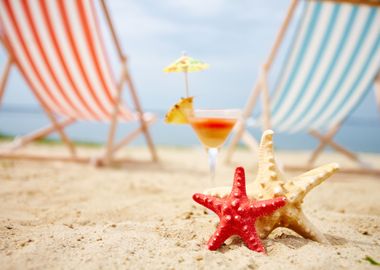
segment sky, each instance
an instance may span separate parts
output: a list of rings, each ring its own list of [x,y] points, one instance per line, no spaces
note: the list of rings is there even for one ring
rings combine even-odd
[[[144,106],[150,109],[166,109],[180,97],[184,95],[184,81],[183,74],[178,73],[168,74],[163,73],[162,69],[176,59],[185,51],[191,56],[211,64],[209,70],[190,74],[190,93],[196,97],[200,107],[242,107],[247,96],[257,75],[259,67],[267,55],[277,29],[288,5],[288,1],[247,1],[243,0],[237,1],[215,0],[200,1],[168,0],[157,1],[141,0],[110,0],[107,1],[116,30],[125,51],[129,58],[129,66]],[[9,88],[25,89],[21,96],[19,92],[6,92],[6,104],[35,104],[34,100],[30,95],[19,75],[13,72]],[[114,72],[118,75],[118,65],[110,37],[104,26],[105,37],[113,63]],[[5,61],[5,53],[1,50],[0,59],[2,66]],[[231,97],[230,93],[238,90],[239,94]]]
[[[164,73],[163,68],[178,58],[184,50],[191,56],[209,63],[210,69],[200,72],[189,74],[190,94],[195,96],[196,106],[200,108],[242,108],[246,101],[259,72],[260,66],[266,59],[290,2],[289,0],[238,0],[234,1],[220,0],[107,0],[113,22],[125,52],[128,56],[130,70],[144,108],[163,113],[181,97],[185,94],[184,76],[180,73]],[[13,70],[3,101],[5,107],[20,106],[39,107],[17,71]],[[371,91],[349,120],[357,124],[363,122],[379,125],[379,114]],[[104,18],[101,18],[107,47],[111,55],[112,64],[115,74],[119,74],[119,68],[114,48],[104,22]],[[0,53],[0,68],[4,66],[6,54],[2,47]],[[281,65],[276,65],[270,77],[276,76],[276,69]],[[278,59],[282,59],[284,50],[280,50]],[[128,101],[128,94],[125,90],[124,96]],[[299,17],[299,9],[294,17]],[[293,29],[292,23],[289,31]],[[288,39],[283,43],[287,44]]]
[[[204,61],[210,64],[210,70],[190,74],[190,94],[195,95],[198,106],[203,107],[242,107],[247,96],[257,75],[260,63],[265,59],[270,44],[281,21],[289,1],[232,1],[219,0],[199,1],[116,1],[110,2],[110,8],[115,17],[115,24],[119,26],[119,32],[130,58],[130,65],[140,91],[148,91],[154,98],[143,100],[148,108],[166,108],[176,101],[179,97],[184,95],[184,81],[183,74],[178,73],[166,74],[162,72],[163,68],[181,55],[184,50],[191,56]],[[155,104],[155,97],[159,98],[161,104]],[[237,91],[239,95],[230,96]]]

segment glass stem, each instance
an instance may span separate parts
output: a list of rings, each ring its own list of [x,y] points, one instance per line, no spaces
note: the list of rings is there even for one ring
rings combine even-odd
[[[211,179],[211,186],[214,187],[215,185],[215,177],[216,163],[218,152],[218,148],[208,148],[209,163]]]

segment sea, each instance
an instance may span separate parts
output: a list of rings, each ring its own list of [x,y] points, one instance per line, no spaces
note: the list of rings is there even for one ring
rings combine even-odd
[[[379,119],[375,117],[371,118],[365,117],[359,115],[348,118],[339,133],[335,136],[335,141],[354,151],[376,153],[380,153],[380,124]],[[49,121],[40,108],[32,106],[25,106],[4,104],[0,110],[0,134],[8,136],[20,136],[31,132],[37,129],[48,125]],[[183,147],[199,146],[199,142],[195,134],[188,125],[169,125],[164,122],[165,110],[152,110],[158,117],[158,121],[151,126],[151,132],[155,143],[160,146]],[[105,123],[87,122],[79,122],[67,128],[68,133],[72,139],[78,142],[95,143],[105,143],[108,134],[109,124]],[[280,133],[275,135],[275,141],[277,149],[290,150],[309,150],[314,148],[318,145],[318,141],[306,133],[286,134]],[[120,139],[138,125],[134,124],[125,124],[121,123],[117,129],[116,139]],[[256,128],[250,128],[249,130],[256,139],[259,140],[262,132]],[[140,145],[144,144],[144,138],[141,136],[131,143],[134,145]],[[55,140],[59,139],[57,134],[52,134],[49,138]]]

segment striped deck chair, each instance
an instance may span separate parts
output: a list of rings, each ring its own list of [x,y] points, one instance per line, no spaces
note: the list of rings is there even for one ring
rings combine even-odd
[[[311,167],[318,156],[327,145],[331,147],[359,164],[361,168],[365,167],[358,156],[332,140],[333,136],[337,133],[345,120],[370,90],[374,83],[377,84],[377,92],[380,93],[380,1],[342,1],[293,0],[291,4],[284,22],[279,32],[267,62],[263,65],[259,80],[255,86],[249,98],[243,113],[243,119],[231,141],[227,154],[228,162],[240,138],[255,150],[256,146],[254,139],[246,130],[247,122],[260,94],[262,98],[262,108],[261,119],[255,122],[264,129],[270,128],[278,132],[286,132],[291,133],[305,131],[309,131],[311,135],[320,140],[320,144],[312,154],[307,166]],[[272,91],[269,89],[268,74],[285,35],[298,3],[302,1],[302,11],[285,60]],[[372,172],[380,173],[378,170],[364,168],[366,172]],[[323,130],[327,132],[323,135],[316,130]],[[352,172],[364,171],[352,168]]]
[[[49,160],[53,159],[88,162],[91,158],[82,158],[77,155],[75,146],[64,132],[64,128],[77,121],[95,121],[110,122],[110,127],[106,150],[104,154],[98,161],[106,163],[116,162],[114,156],[115,152],[128,143],[138,135],[142,133],[145,137],[153,160],[157,160],[155,148],[148,130],[148,125],[154,122],[155,118],[153,114],[143,112],[137,94],[127,67],[127,58],[123,52],[113,26],[105,1],[101,0],[100,5],[111,34],[121,65],[121,76],[117,80],[112,72],[101,34],[99,20],[94,1],[90,0],[24,0],[0,0],[0,32],[1,42],[9,56],[1,78],[0,98],[2,95],[11,66],[17,67],[51,122],[51,125],[23,137],[5,153],[1,153],[1,157],[14,158],[29,158],[41,160]],[[70,152],[70,156],[58,158],[16,154],[15,150],[37,139],[47,136],[53,132],[58,132],[60,137]],[[115,142],[114,138],[118,122],[137,122],[139,127],[131,132],[119,142]],[[122,103],[122,91],[126,83],[128,87],[135,112]]]

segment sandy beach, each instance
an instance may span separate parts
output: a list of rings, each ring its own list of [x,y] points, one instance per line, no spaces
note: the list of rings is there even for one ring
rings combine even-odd
[[[331,244],[322,244],[303,239],[288,229],[276,229],[264,242],[268,255],[259,254],[247,249],[239,240],[224,246],[215,252],[208,251],[205,245],[215,228],[217,217],[206,213],[204,208],[191,201],[192,194],[209,187],[207,157],[201,148],[161,148],[159,152],[161,163],[138,162],[117,168],[96,168],[90,165],[54,162],[48,163],[22,161],[0,160],[0,269],[200,269],[376,269],[365,259],[366,255],[380,261],[380,203],[379,199],[380,179],[372,176],[337,174],[313,190],[305,199],[304,208],[306,214],[329,240]],[[247,151],[239,150],[235,156],[233,165],[223,165],[223,152],[220,157],[217,170],[216,185],[228,185],[232,183],[235,165],[242,165],[246,168],[247,182],[253,181],[255,168],[254,159]],[[148,159],[148,151],[144,148],[135,147],[123,150],[129,157],[143,161]],[[296,153],[278,152],[277,159],[297,162],[305,160],[307,153]],[[64,151],[60,145],[32,145],[28,151],[39,152]],[[329,153],[321,163],[342,160]],[[380,156],[366,155],[375,164],[380,164]],[[81,147],[82,152],[91,152],[99,149]]]

